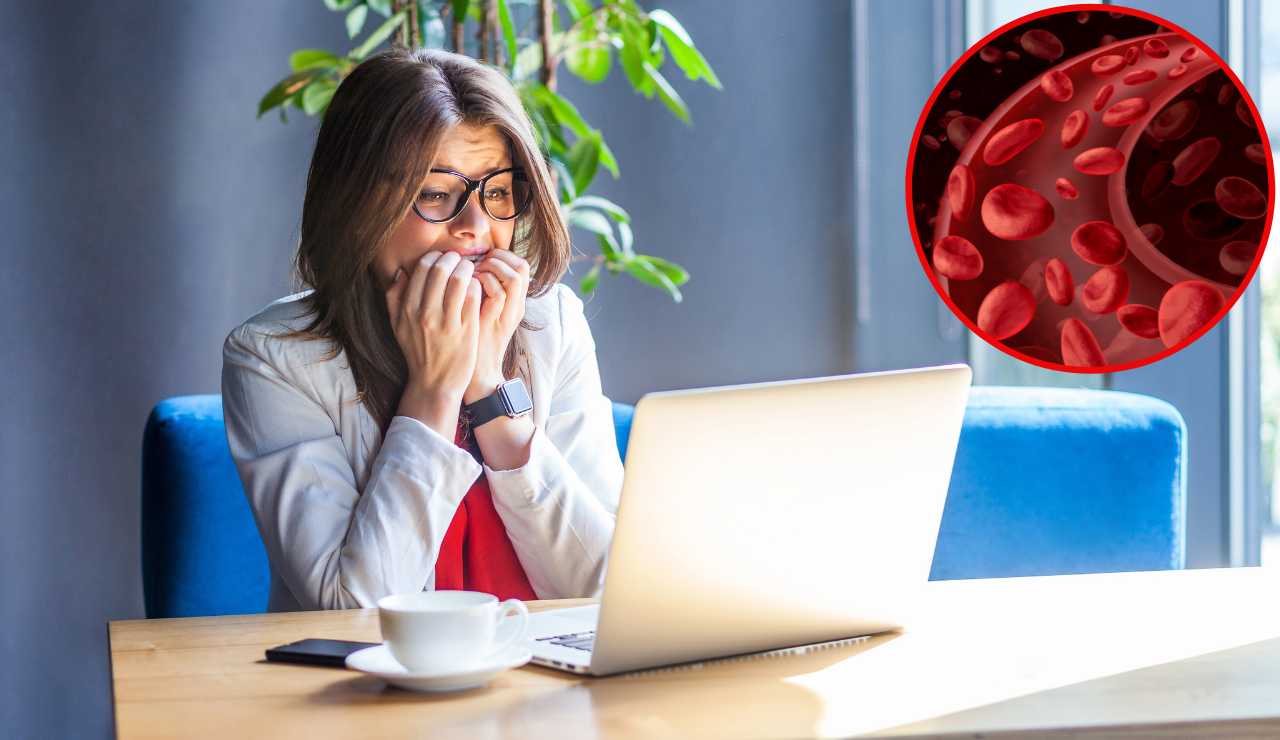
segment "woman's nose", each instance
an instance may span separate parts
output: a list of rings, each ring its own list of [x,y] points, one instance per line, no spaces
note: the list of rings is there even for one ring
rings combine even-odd
[[[488,217],[484,212],[479,203],[479,194],[477,192],[470,195],[461,213],[449,223],[454,236],[475,238],[488,232]]]

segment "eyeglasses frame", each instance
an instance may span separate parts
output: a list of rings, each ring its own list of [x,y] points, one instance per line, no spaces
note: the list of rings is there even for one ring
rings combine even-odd
[[[413,212],[425,221],[435,224],[442,224],[453,220],[465,210],[473,192],[479,191],[481,195],[478,199],[482,210],[489,219],[500,221],[510,221],[522,215],[532,201],[532,192],[522,205],[518,205],[516,212],[508,217],[497,217],[490,212],[483,198],[484,186],[488,180],[496,176],[510,172],[521,175],[525,174],[524,168],[512,166],[494,171],[477,180],[473,180],[463,173],[445,168],[432,168],[430,172],[435,173],[450,174],[463,180],[466,184],[466,189],[459,201],[454,213],[443,219],[431,219],[418,210],[416,197],[411,205]]]

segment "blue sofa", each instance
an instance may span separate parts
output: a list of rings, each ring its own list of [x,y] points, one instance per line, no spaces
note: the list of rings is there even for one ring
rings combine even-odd
[[[981,387],[971,389],[931,572],[931,580],[1182,568],[1184,564],[1186,463],[1185,425],[1178,411],[1163,401],[1135,394],[1078,389]],[[269,565],[226,442],[220,395],[175,396],[154,406],[144,430],[142,474],[142,566],[146,614],[148,618],[255,613],[266,611]],[[633,406],[613,404],[618,447],[625,460]]]

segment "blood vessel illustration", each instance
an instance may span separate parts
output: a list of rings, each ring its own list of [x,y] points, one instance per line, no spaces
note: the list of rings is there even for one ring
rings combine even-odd
[[[1218,62],[1193,39],[1165,29],[1118,38],[1106,34],[1098,45],[1064,44],[1041,18],[1026,22],[1012,46],[1007,35],[988,41],[965,66],[1036,65],[1028,80],[989,110],[964,109],[966,87],[945,80],[921,126],[933,141],[913,149],[913,159],[929,155],[944,172],[936,192],[909,192],[925,265],[950,302],[988,342],[1040,361],[1086,372],[1134,364],[1182,344],[1209,326],[1244,287],[1270,224],[1272,175],[1266,136],[1246,96]],[[1089,13],[1070,13],[1073,22],[1087,23]],[[1007,49],[1022,52],[1017,62],[1003,54]],[[917,175],[931,165],[928,160],[915,163]],[[971,86],[976,78],[970,73],[961,83]]]

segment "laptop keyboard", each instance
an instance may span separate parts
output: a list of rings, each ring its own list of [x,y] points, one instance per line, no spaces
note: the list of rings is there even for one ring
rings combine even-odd
[[[593,648],[595,636],[595,630],[590,631],[547,637],[537,638],[537,641],[544,641],[550,644],[558,645],[582,650],[589,653]]]

